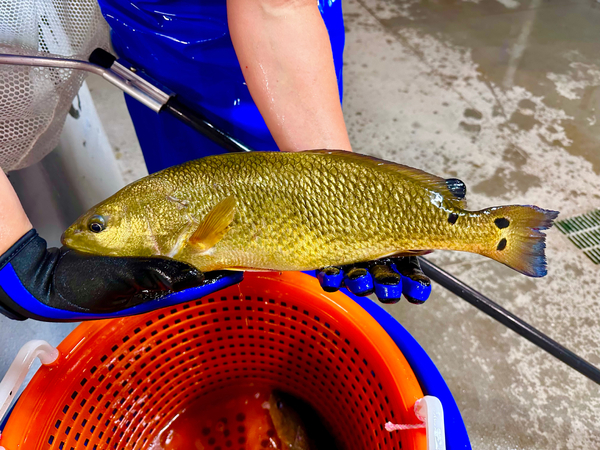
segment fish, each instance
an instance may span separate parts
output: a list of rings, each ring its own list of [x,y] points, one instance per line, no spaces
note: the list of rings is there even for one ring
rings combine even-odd
[[[290,450],[316,450],[316,448],[306,431],[305,426],[299,414],[289,402],[284,394],[274,390],[270,395],[268,403],[266,406],[283,449]]]
[[[456,179],[446,180],[418,169],[369,156],[338,150],[312,150],[301,152],[263,152],[233,153],[206,157],[168,168],[134,182],[89,210],[65,231],[61,239],[65,246],[87,253],[114,256],[148,256],[167,257],[187,263],[204,272],[216,270],[305,271],[365,262],[390,257],[426,254],[433,250],[464,251],[484,255],[530,277],[541,277],[547,274],[544,230],[551,227],[559,212],[532,206],[499,206],[473,211],[467,210],[464,183]]]
[[[287,450],[341,450],[343,447],[327,426],[327,421],[309,404],[283,391],[273,390],[270,394],[268,402],[263,405],[268,411],[282,449]]]

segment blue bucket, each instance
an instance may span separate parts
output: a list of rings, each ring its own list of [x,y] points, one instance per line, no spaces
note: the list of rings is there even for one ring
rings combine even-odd
[[[407,360],[415,374],[424,394],[436,397],[441,401],[443,407],[446,444],[447,450],[470,450],[471,446],[465,425],[457,405],[448,387],[436,366],[416,340],[410,334],[406,329],[381,307],[366,297],[359,297],[342,288],[344,293],[355,301],[373,317],[386,331],[399,348]]]

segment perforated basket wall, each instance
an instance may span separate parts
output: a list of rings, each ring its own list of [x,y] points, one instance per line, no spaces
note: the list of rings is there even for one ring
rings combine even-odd
[[[80,325],[59,347],[61,356],[55,364],[40,369],[24,392],[11,415],[0,441],[7,450],[26,449],[141,449],[147,447],[163,427],[180,411],[206,394],[248,380],[272,384],[307,401],[324,416],[347,450],[398,449],[426,449],[424,430],[387,433],[384,422],[417,423],[412,406],[423,394],[413,373],[403,356],[385,332],[365,311],[342,293],[324,294],[313,277],[298,273],[286,273],[282,275],[247,274],[243,283],[197,301],[139,316]]]

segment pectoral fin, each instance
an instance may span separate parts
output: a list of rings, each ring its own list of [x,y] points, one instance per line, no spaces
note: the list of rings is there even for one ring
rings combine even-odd
[[[230,196],[220,202],[209,212],[193,234],[190,237],[188,241],[190,245],[197,250],[202,252],[206,251],[218,243],[222,239],[226,232],[234,217],[237,202],[235,196]]]

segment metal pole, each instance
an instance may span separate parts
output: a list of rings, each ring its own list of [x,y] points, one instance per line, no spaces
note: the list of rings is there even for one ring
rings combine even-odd
[[[98,75],[117,87],[154,111],[159,112],[163,105],[160,100],[152,97],[113,72],[98,65],[83,61],[59,58],[24,56],[18,55],[0,54],[0,64],[17,65],[24,66],[58,68],[80,70]]]
[[[598,384],[600,384],[600,370],[585,360],[541,332],[518,317],[456,278],[438,267],[423,257],[419,257],[422,271],[432,280],[477,308],[531,342]]]
[[[230,152],[248,152],[252,150],[241,142],[213,125],[203,114],[188,107],[173,96],[164,92],[131,70],[128,70],[117,62],[115,57],[102,49],[96,49],[92,54],[90,62],[60,58],[0,54],[0,64],[80,70],[99,75],[129,95],[157,113],[166,112],[174,116],[217,144]]]
[[[229,152],[248,152],[253,151],[249,147],[213,125],[207,118],[197,111],[193,110],[182,103],[175,97],[171,97],[162,108],[160,113],[167,112],[196,130],[209,139]]]

